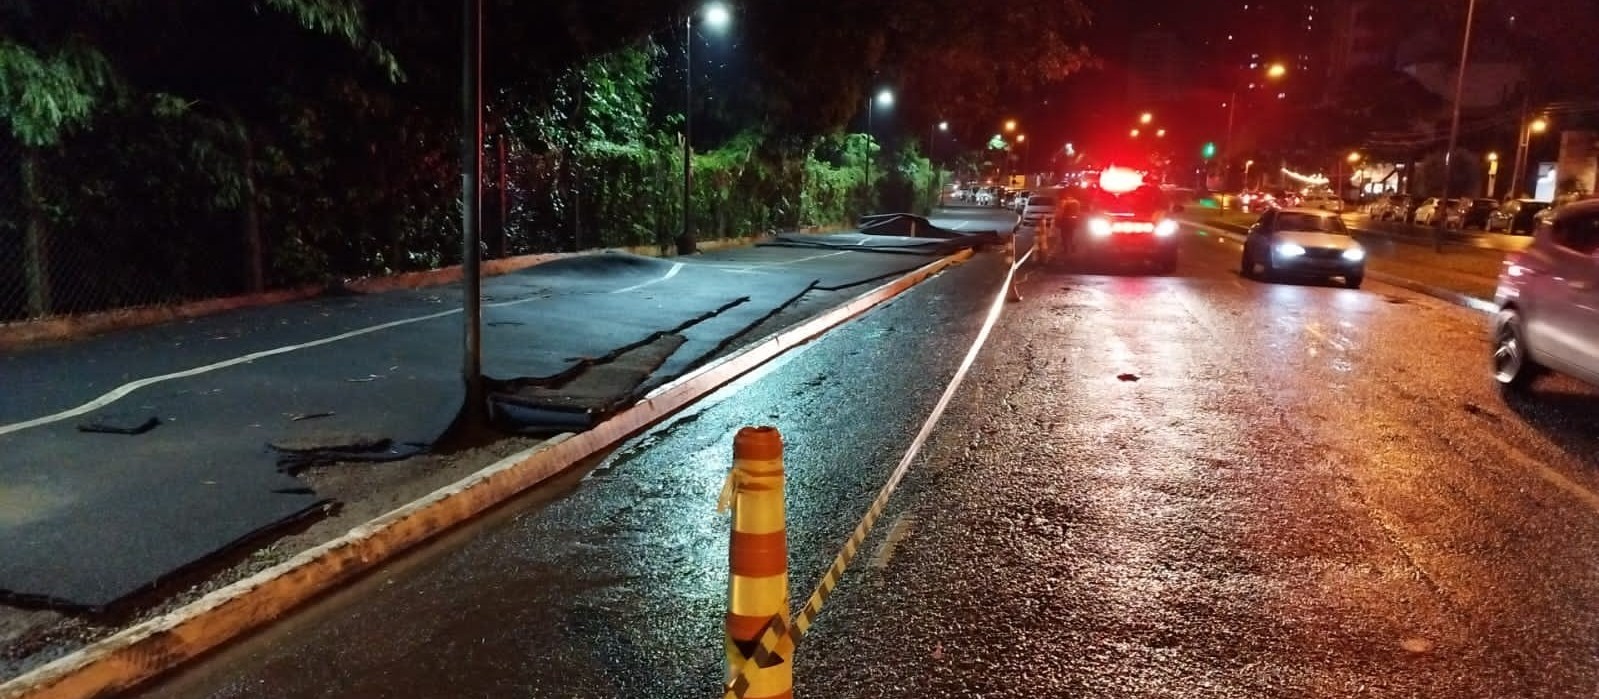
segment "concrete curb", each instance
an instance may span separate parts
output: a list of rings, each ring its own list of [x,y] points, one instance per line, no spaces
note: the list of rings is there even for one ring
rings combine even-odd
[[[67,341],[103,333],[207,316],[234,310],[266,306],[314,298],[328,291],[332,285],[315,284],[294,288],[166,305],[134,307],[82,314],[0,323],[0,350],[13,350],[40,343]],[[444,285],[460,281],[463,271],[458,264],[437,269],[357,279],[344,283],[345,289],[361,293],[379,293]],[[595,249],[574,253],[542,253],[483,261],[483,275],[490,277],[516,272],[545,262],[578,255],[608,252],[623,252],[654,257],[674,257],[658,245]],[[701,252],[754,245],[774,236],[759,235],[709,240],[698,243]],[[848,229],[841,227],[804,227],[799,233],[825,233]]]
[[[1365,274],[1368,278],[1436,298],[1452,304],[1491,315],[1497,313],[1497,308],[1492,301],[1418,282],[1368,268]],[[1246,240],[1245,236],[1225,228],[1220,224],[1185,221],[1191,226],[1209,231],[1241,244]]]
[[[469,520],[661,420],[768,361],[901,294],[948,267],[972,257],[971,250],[939,259],[796,326],[768,337],[654,390],[639,402],[588,431],[561,436],[501,460],[461,480],[350,530],[343,536],[299,554],[285,562],[209,594],[173,612],[129,628],[0,685],[0,699],[71,699],[107,696],[134,687],[269,623],[320,595]]]

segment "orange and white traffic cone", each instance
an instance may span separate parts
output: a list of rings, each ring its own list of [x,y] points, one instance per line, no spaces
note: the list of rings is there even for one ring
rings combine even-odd
[[[790,621],[784,495],[783,443],[779,431],[772,427],[744,427],[734,436],[734,466],[722,496],[722,509],[731,506],[733,522],[730,549],[730,589],[725,648],[729,677],[755,656],[761,635],[775,616],[786,624]],[[776,657],[776,662],[748,669],[743,676],[749,684],[742,695],[745,699],[792,699],[792,658]]]

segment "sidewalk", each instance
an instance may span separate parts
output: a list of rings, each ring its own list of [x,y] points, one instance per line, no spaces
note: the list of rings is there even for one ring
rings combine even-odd
[[[293,522],[320,519],[373,480],[347,479],[348,492],[321,493],[304,475],[358,468],[362,462],[415,473],[406,459],[429,452],[461,408],[459,288],[454,286],[366,295],[328,297],[143,328],[0,356],[0,399],[0,597],[20,606],[102,610],[156,587],[219,552]],[[732,249],[672,261],[615,253],[574,256],[487,280],[484,289],[484,365],[504,414],[537,422],[557,411],[579,423],[542,426],[542,432],[578,427],[747,339],[754,328],[798,320],[849,295],[850,288],[919,268],[945,248],[883,254],[857,235],[849,249],[779,246]],[[8,623],[0,617],[0,643],[9,639]]]

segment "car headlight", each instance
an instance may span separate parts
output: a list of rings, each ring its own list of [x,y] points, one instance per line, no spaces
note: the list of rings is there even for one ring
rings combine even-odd
[[[1366,255],[1365,251],[1362,248],[1356,247],[1347,249],[1342,254],[1342,258],[1351,262],[1359,262],[1365,259]]]
[[[1171,219],[1164,219],[1157,224],[1154,229],[1155,235],[1163,238],[1170,237],[1176,234],[1178,230],[1178,225],[1176,221]]]
[[[1112,231],[1112,227],[1110,222],[1103,218],[1091,218],[1088,223],[1089,232],[1096,237],[1107,237],[1111,235]]]
[[[1277,253],[1285,257],[1296,257],[1306,255],[1306,250],[1301,246],[1294,243],[1282,243],[1276,246]]]

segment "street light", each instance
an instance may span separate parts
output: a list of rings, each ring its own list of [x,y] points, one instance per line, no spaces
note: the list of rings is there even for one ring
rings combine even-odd
[[[1136,128],[1132,128],[1129,133],[1131,137],[1136,138],[1140,136],[1140,130]]]
[[[1141,124],[1147,125],[1151,123],[1153,119],[1153,113],[1146,112],[1141,115],[1139,120]]]
[[[1489,163],[1488,172],[1488,179],[1486,196],[1493,199],[1496,188],[1496,182],[1498,169],[1499,159],[1497,152],[1489,152],[1486,157]]]
[[[1447,201],[1451,195],[1451,187],[1453,152],[1457,148],[1461,113],[1461,105],[1472,34],[1476,0],[1468,0],[1468,5],[1461,51],[1456,77],[1448,142],[1444,158],[1443,185],[1440,201]],[[1443,253],[1444,232],[1447,223],[1448,216],[1439,216],[1433,237],[1435,253]]]
[[[1156,131],[1156,136],[1162,138],[1166,135],[1167,131],[1163,128]]]
[[[1223,143],[1223,180],[1225,185],[1227,172],[1230,167],[1237,104],[1244,77],[1244,73],[1236,74],[1230,98],[1227,102],[1228,113],[1226,137]],[[1282,63],[1274,63],[1267,67],[1264,75],[1269,79],[1282,79],[1287,73],[1287,69]]]
[[[881,88],[876,95],[867,99],[867,136],[865,162],[865,185],[867,192],[867,206],[871,206],[871,167],[874,154],[873,149],[874,142],[873,127],[874,105],[880,105],[885,108],[891,107],[894,103],[894,93],[887,88]]]
[[[685,92],[683,148],[683,176],[682,215],[680,235],[677,244],[678,254],[692,254],[698,249],[690,228],[693,177],[692,172],[693,44],[695,12],[684,14]],[[700,9],[704,24],[714,30],[723,30],[731,21],[731,14],[727,6],[719,2],[711,2]]]
[[[1255,161],[1251,159],[1246,161],[1243,174],[1243,180],[1244,180],[1242,189],[1247,191],[1249,188],[1248,177],[1249,179],[1249,172]]]
[[[1014,132],[1017,127],[1017,121],[1014,119],[1010,119],[1005,122],[1004,127],[1005,132]]]
[[[1529,155],[1531,134],[1543,134],[1549,129],[1549,121],[1543,117],[1538,117],[1528,122],[1523,117],[1523,123],[1519,133],[1517,154],[1512,172],[1512,183],[1509,194],[1513,197],[1521,197],[1524,193],[1523,186],[1525,179],[1526,162]]]

